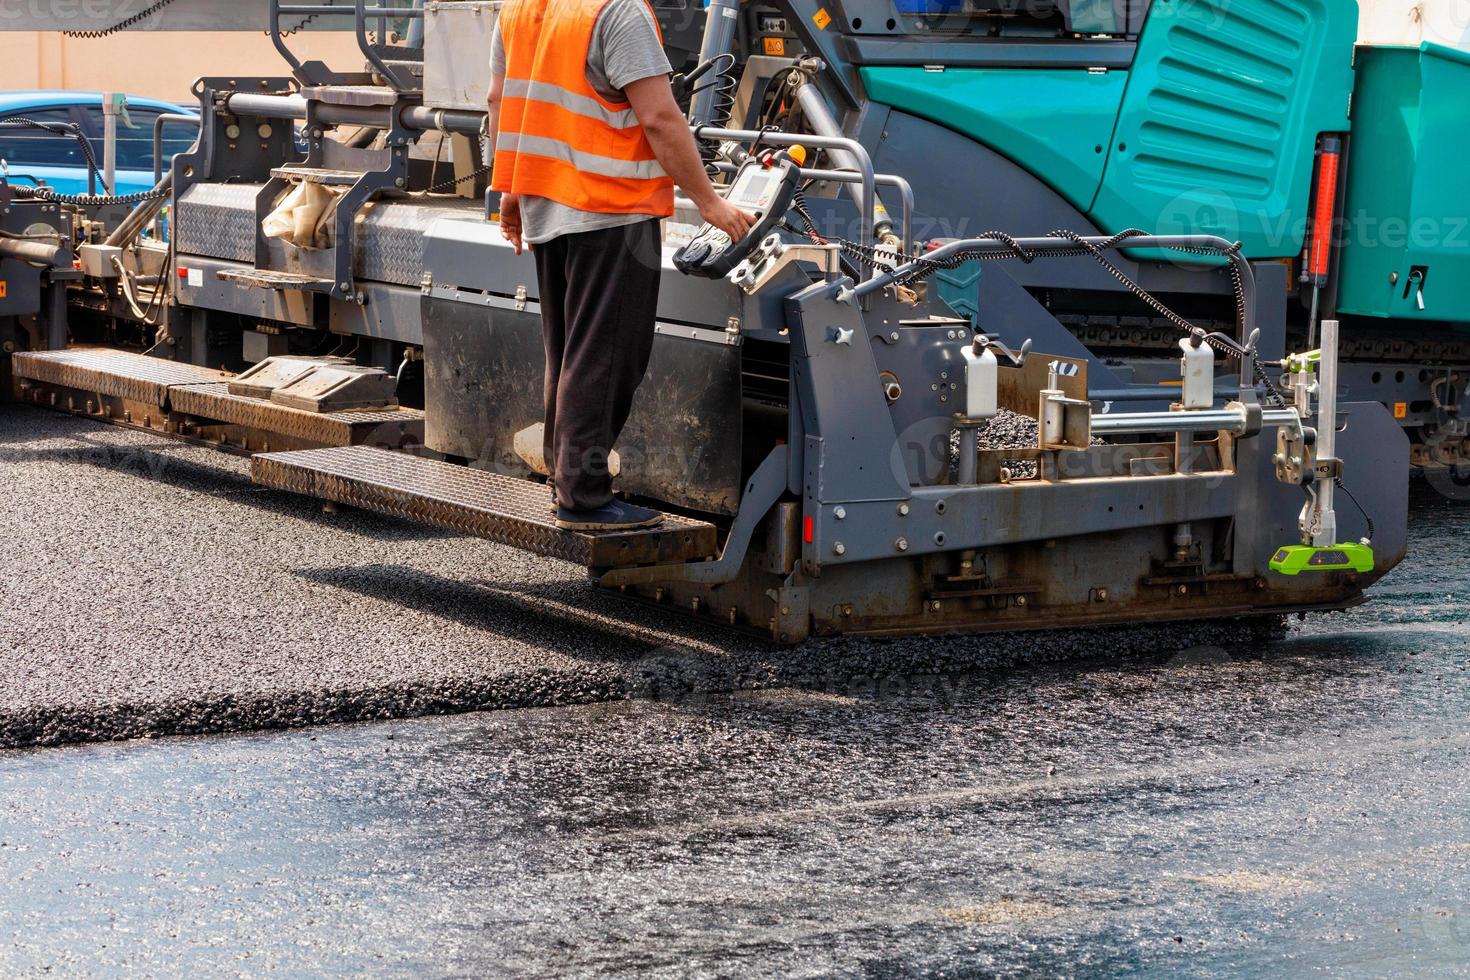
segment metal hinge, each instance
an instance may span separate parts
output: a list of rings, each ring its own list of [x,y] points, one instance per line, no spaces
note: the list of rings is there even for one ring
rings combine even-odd
[[[527,290],[525,285],[522,284],[517,286],[514,296],[515,302],[515,309],[523,312],[527,304]]]

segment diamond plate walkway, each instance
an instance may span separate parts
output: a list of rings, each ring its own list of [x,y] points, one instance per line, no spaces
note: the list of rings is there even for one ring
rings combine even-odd
[[[717,551],[714,525],[667,513],[661,526],[630,531],[591,533],[569,532],[556,527],[546,487],[535,482],[366,446],[256,454],[251,460],[251,477],[256,483],[382,513],[429,523],[591,568],[674,563],[709,557]]]

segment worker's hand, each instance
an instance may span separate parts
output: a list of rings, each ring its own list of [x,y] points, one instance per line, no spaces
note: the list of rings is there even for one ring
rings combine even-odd
[[[501,197],[499,222],[502,236],[513,245],[515,254],[520,255],[523,250],[521,216],[519,195],[506,193]]]
[[[708,202],[700,205],[699,209],[701,217],[704,221],[726,233],[733,242],[740,240],[756,222],[756,217],[716,195]]]

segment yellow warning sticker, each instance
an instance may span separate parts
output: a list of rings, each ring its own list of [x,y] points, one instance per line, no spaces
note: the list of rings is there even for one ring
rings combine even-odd
[[[765,55],[770,56],[783,57],[785,54],[784,38],[780,37],[765,37],[763,40],[763,51]]]
[[[1395,419],[1404,419],[1407,415],[1407,404],[1404,402],[1396,402],[1393,406],[1393,415]]]
[[[812,19],[817,28],[825,30],[831,21],[831,16],[825,8],[819,8],[813,16]]]

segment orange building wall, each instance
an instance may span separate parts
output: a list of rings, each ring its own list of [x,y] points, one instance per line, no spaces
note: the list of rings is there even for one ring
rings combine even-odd
[[[189,88],[196,78],[207,75],[285,75],[290,72],[263,32],[197,32],[129,31],[98,39],[69,38],[58,32],[0,32],[0,90],[55,89],[116,91],[192,104]],[[303,60],[320,60],[340,70],[359,70],[364,61],[350,32],[302,32],[287,39],[292,51]]]

